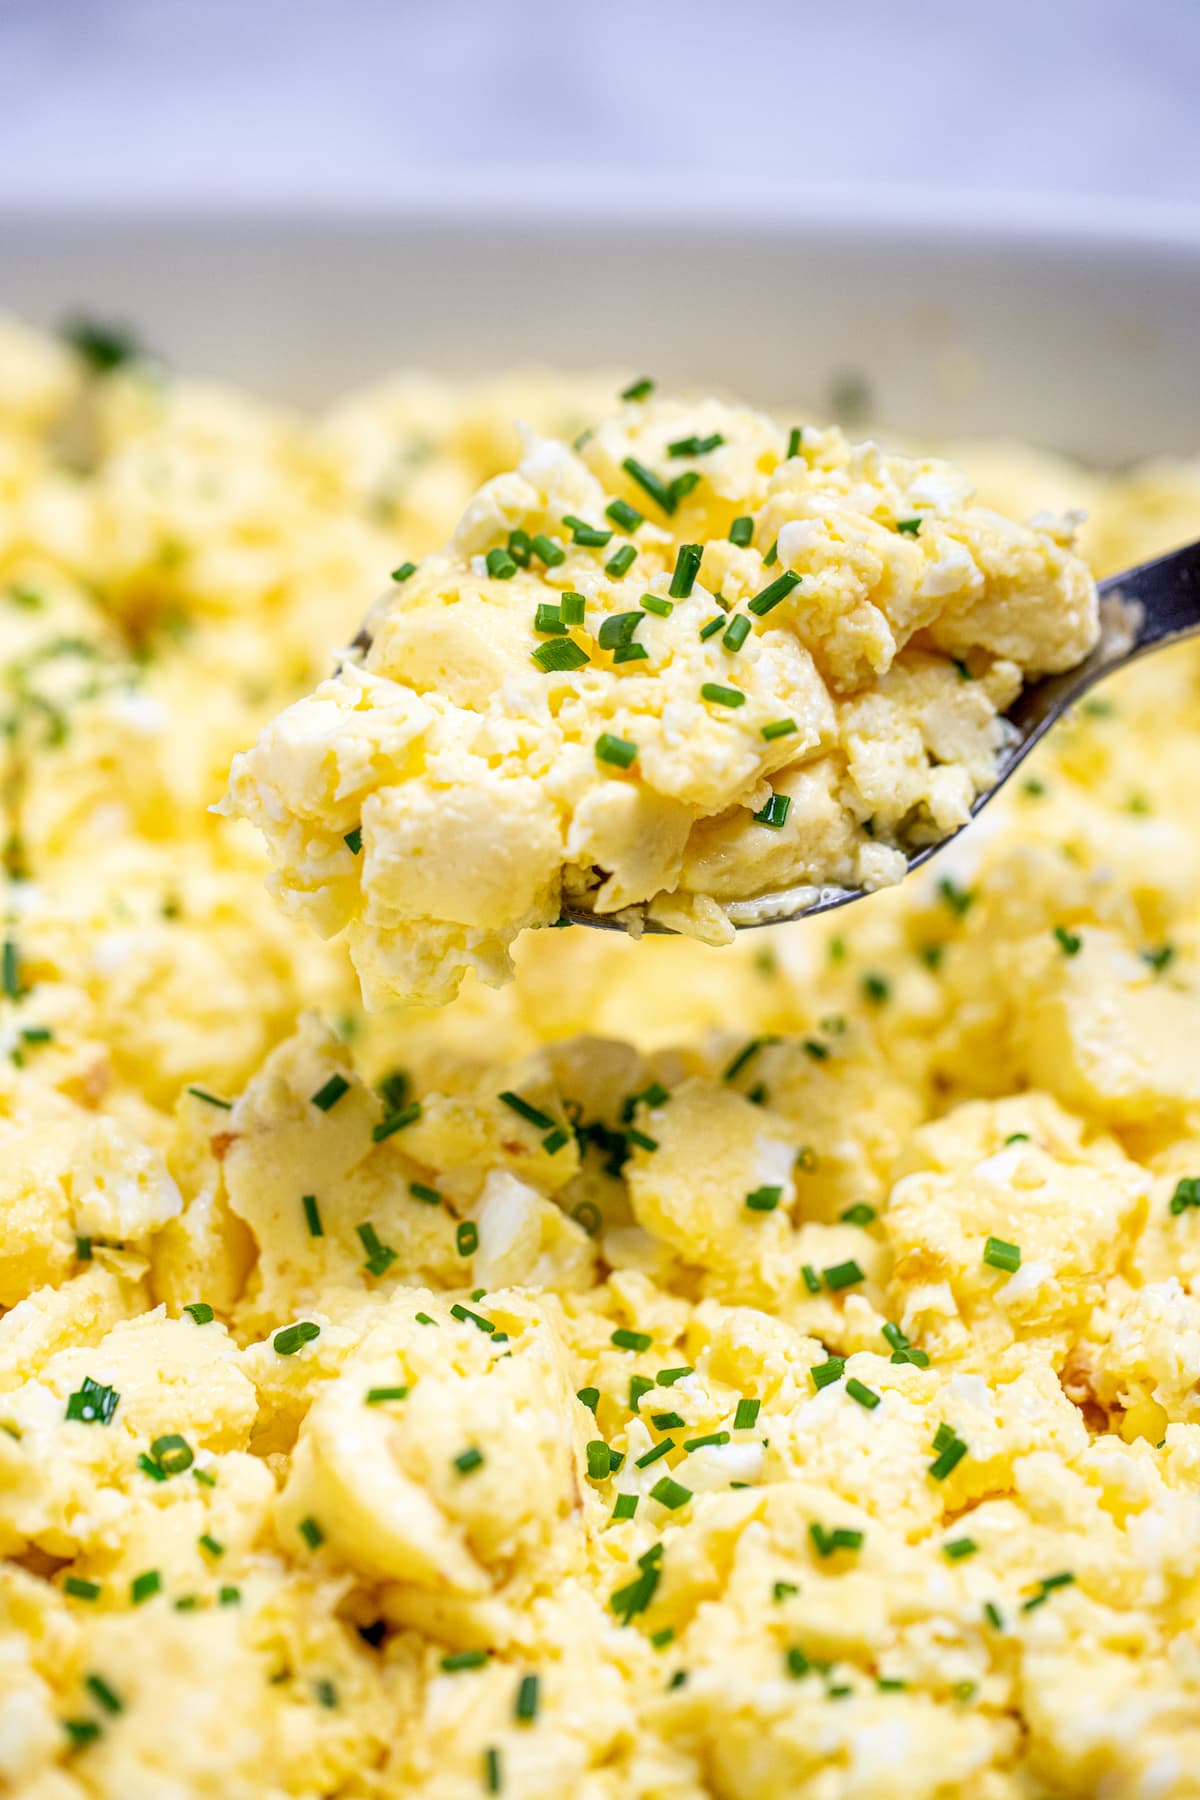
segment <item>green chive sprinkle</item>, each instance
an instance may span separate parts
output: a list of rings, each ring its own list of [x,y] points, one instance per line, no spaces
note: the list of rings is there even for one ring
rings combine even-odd
[[[93,1261],[92,1242],[90,1237],[76,1235],[76,1260],[81,1261]]]
[[[659,1430],[682,1429],[686,1422],[681,1415],[673,1411],[655,1413],[651,1415],[651,1421],[654,1427]]]
[[[1054,930],[1054,936],[1064,956],[1070,958],[1078,954],[1082,947],[1082,938],[1061,925],[1055,925]]]
[[[745,614],[737,614],[732,617],[722,638],[723,645],[731,653],[736,654],[744,644],[751,631],[751,621]]]
[[[498,1099],[524,1120],[541,1130],[546,1131],[555,1126],[556,1122],[554,1118],[533,1105],[514,1092],[506,1090],[499,1093]]]
[[[635,743],[609,733],[602,733],[597,739],[595,745],[596,759],[623,769],[628,769],[637,757],[638,749]]]
[[[530,1672],[522,1677],[518,1687],[514,1711],[517,1720],[524,1723],[532,1722],[537,1716],[539,1704],[539,1676]]]
[[[655,1384],[661,1387],[671,1387],[679,1381],[694,1373],[693,1366],[685,1365],[658,1371]]]
[[[744,1204],[747,1209],[756,1212],[771,1212],[777,1208],[781,1200],[783,1191],[781,1186],[762,1186],[746,1194]]]
[[[899,533],[915,537],[919,535],[921,523],[921,518],[916,516],[896,521],[896,529]]]
[[[653,1335],[625,1328],[618,1328],[611,1334],[611,1342],[616,1347],[642,1353],[651,1348]]]
[[[203,1533],[198,1540],[201,1547],[214,1557],[219,1557],[224,1554],[224,1546],[209,1533]]]
[[[343,840],[353,856],[358,856],[362,849],[362,827],[355,827],[352,831],[344,835]]]
[[[754,1397],[741,1397],[737,1404],[734,1420],[734,1429],[741,1430],[752,1429],[756,1424],[761,1406],[761,1401]]]
[[[840,1291],[865,1280],[865,1275],[856,1261],[850,1260],[825,1269],[823,1273],[826,1286],[832,1291]]]
[[[586,606],[586,597],[577,591],[564,591],[560,597],[559,610],[564,626],[581,625],[585,622]]]
[[[989,1266],[1010,1273],[1016,1272],[1021,1266],[1022,1255],[1020,1247],[989,1235],[983,1253],[983,1262]]]
[[[720,613],[711,618],[700,628],[699,635],[701,641],[706,641],[718,632],[722,630],[725,625],[726,614]]]
[[[671,1511],[678,1510],[692,1498],[692,1491],[666,1476],[658,1481],[650,1491],[650,1497]]]
[[[484,1464],[484,1455],[477,1447],[471,1446],[453,1459],[453,1465],[460,1475],[464,1476],[473,1472]]]
[[[656,383],[650,378],[644,377],[635,381],[625,389],[621,391],[620,399],[632,402],[644,400],[653,392]]]
[[[130,1585],[130,1593],[131,1603],[136,1606],[142,1604],[161,1590],[161,1576],[159,1571],[155,1569],[144,1572],[133,1579]]]
[[[1200,1208],[1200,1176],[1186,1176],[1180,1178],[1177,1182],[1169,1203],[1169,1213],[1177,1218],[1190,1208]]]
[[[398,1110],[390,1114],[372,1128],[372,1142],[382,1142],[392,1135],[416,1122],[422,1115],[422,1102],[414,1100]]]
[[[707,454],[721,446],[725,440],[720,432],[703,437],[694,434],[672,442],[667,445],[667,454],[672,457],[694,457]]]
[[[509,533],[507,550],[520,567],[528,567],[531,559],[531,541],[528,533],[519,528]]]
[[[569,638],[555,638],[540,646],[532,652],[532,658],[545,673],[575,671],[590,663],[590,657],[584,649]]]
[[[840,1218],[842,1222],[861,1227],[865,1227],[872,1223],[877,1217],[876,1209],[865,1202],[860,1202],[854,1204],[842,1211]]]
[[[349,1090],[351,1084],[340,1074],[334,1074],[311,1098],[311,1103],[323,1112],[329,1112]]]
[[[203,1325],[213,1321],[215,1314],[212,1306],[204,1302],[187,1303],[182,1310],[190,1316],[196,1325]]]
[[[11,939],[5,939],[2,954],[2,981],[4,994],[11,999],[19,999],[22,992],[20,976],[18,945]]]
[[[624,545],[617,550],[605,564],[605,573],[612,578],[619,578],[624,576],[632,566],[637,556],[637,549],[632,545]]]
[[[501,1757],[500,1749],[489,1747],[483,1752],[483,1781],[485,1791],[490,1794],[499,1794],[502,1790],[503,1783]]]
[[[799,453],[802,441],[802,427],[796,427],[790,428],[786,454],[786,459],[790,460]]]
[[[303,1320],[282,1330],[273,1337],[273,1347],[277,1354],[285,1356],[296,1354],[304,1345],[313,1341],[320,1335],[320,1327],[312,1321]]]
[[[603,547],[607,545],[614,534],[610,529],[595,526],[573,515],[565,515],[562,523],[572,531],[572,540],[574,544],[587,547]]]
[[[964,1537],[943,1543],[943,1553],[949,1560],[954,1561],[962,1560],[976,1553],[978,1546],[974,1540],[968,1537]]]
[[[92,1601],[98,1599],[102,1591],[101,1585],[69,1573],[64,1580],[64,1592],[70,1596],[81,1600]]]
[[[674,600],[690,597],[700,569],[703,555],[703,545],[685,542],[679,548],[669,589],[670,597]]]
[[[165,1482],[167,1478],[166,1474],[152,1458],[144,1452],[139,1452],[137,1459],[137,1465],[142,1472],[152,1479],[158,1482]]]
[[[810,1294],[819,1294],[821,1285],[820,1279],[816,1271],[811,1264],[802,1265],[801,1273],[804,1284]]]
[[[881,1404],[881,1396],[856,1378],[850,1378],[846,1383],[846,1393],[866,1410],[873,1410]]]
[[[373,1387],[368,1389],[365,1398],[365,1403],[369,1405],[382,1404],[391,1401],[400,1401],[407,1397],[410,1388],[405,1385]]]
[[[792,802],[790,796],[774,793],[761,809],[753,814],[755,822],[780,830],[786,822]]]
[[[176,1432],[159,1436],[150,1444],[150,1456],[165,1476],[172,1476],[185,1472],[194,1463],[194,1453],[184,1437]]]
[[[946,1479],[958,1465],[967,1453],[967,1445],[956,1436],[952,1436],[951,1441],[945,1444],[929,1467],[929,1474],[935,1480],[940,1481]]]
[[[103,1677],[95,1673],[89,1673],[85,1678],[84,1685],[104,1710],[113,1715],[123,1712],[123,1702]]]
[[[451,1307],[451,1316],[460,1322],[470,1322],[486,1334],[494,1334],[496,1329],[494,1322],[479,1314],[475,1313],[460,1303],[454,1303]]]
[[[543,602],[538,604],[535,611],[534,626],[535,631],[544,636],[561,636],[566,634],[567,628],[558,605]]]
[[[721,1430],[683,1442],[684,1453],[689,1455],[702,1448],[723,1446],[731,1441],[730,1431]]]
[[[531,538],[531,550],[547,568],[561,565],[565,560],[566,551],[546,535],[538,533]]]
[[[315,1196],[310,1194],[302,1197],[302,1205],[309,1235],[315,1238],[322,1237],[324,1233],[317,1200]]]
[[[641,1457],[636,1460],[635,1466],[642,1468],[648,1467],[667,1454],[675,1447],[673,1438],[666,1437]]]
[[[309,1514],[299,1522],[298,1529],[307,1546],[314,1551],[318,1549],[324,1541],[324,1532],[317,1520]]]
[[[778,541],[776,540],[771,546],[763,558],[764,567],[772,567],[778,562]]]
[[[465,1257],[473,1255],[477,1251],[479,1240],[478,1229],[473,1221],[463,1221],[456,1228],[456,1246],[459,1255]]]
[[[95,1741],[101,1734],[101,1727],[93,1720],[63,1719],[63,1727],[72,1748],[80,1749]]]
[[[364,1265],[368,1272],[375,1276],[382,1276],[396,1259],[396,1251],[389,1246],[381,1242],[372,1223],[368,1221],[356,1226],[356,1232],[362,1244],[366,1259]]]
[[[85,1377],[79,1389],[68,1397],[65,1419],[86,1423],[96,1423],[107,1426],[111,1423],[120,1399],[119,1393],[110,1386],[99,1384],[89,1377]]]
[[[208,1104],[223,1110],[231,1110],[233,1103],[220,1098],[197,1086],[189,1086],[186,1091],[190,1094]]]
[[[613,650],[630,642],[642,621],[643,615],[640,611],[628,611],[608,616],[602,623],[596,638],[601,648]]]
[[[673,602],[650,593],[646,593],[641,596],[639,604],[646,611],[660,617],[670,617],[673,611]]]
[[[603,1480],[609,1476],[611,1469],[611,1459],[609,1445],[602,1440],[590,1440],[585,1447],[585,1454],[588,1477],[593,1480]]]
[[[831,1356],[824,1363],[810,1367],[809,1372],[815,1387],[818,1391],[839,1381],[844,1374],[845,1358]]]
[[[639,1495],[631,1494],[622,1494],[617,1496],[611,1516],[613,1520],[623,1520],[632,1519],[635,1515],[637,1508]]]
[[[417,564],[412,561],[406,561],[391,571],[391,578],[394,582],[401,583],[405,582],[416,572]]]
[[[862,1531],[848,1528],[836,1528],[830,1531],[814,1521],[809,1527],[810,1536],[821,1558],[827,1558],[839,1550],[847,1550],[858,1551],[862,1546],[865,1537]]]
[[[750,545],[753,536],[754,522],[751,515],[741,515],[733,520],[729,529],[728,538],[731,543],[737,547],[746,547]]]
[[[632,456],[624,459],[622,465],[625,471],[668,516],[676,511],[677,499],[672,486]]]
[[[548,1155],[555,1155],[570,1142],[571,1133],[562,1127],[557,1127],[542,1139],[541,1147]]]
[[[700,690],[701,698],[707,702],[733,708],[741,707],[746,701],[745,693],[735,688],[714,683],[704,683]]]
[[[455,1672],[483,1667],[488,1662],[488,1653],[482,1649],[466,1649],[445,1654],[440,1661],[441,1669],[446,1672]]]
[[[1066,1571],[1047,1577],[1041,1578],[1039,1592],[1023,1603],[1022,1610],[1026,1612],[1032,1611],[1043,1604],[1054,1590],[1074,1583],[1075,1577],[1072,1572]]]
[[[620,665],[635,661],[648,659],[648,650],[640,643],[632,642],[618,645],[612,652],[614,665]]]
[[[800,583],[802,578],[798,573],[786,571],[748,602],[749,610],[757,616],[764,616],[789,596]]]
[[[618,498],[608,503],[605,509],[606,516],[622,531],[632,535],[644,522],[644,516],[623,499]]]
[[[984,1604],[983,1613],[989,1624],[997,1631],[1003,1630],[1003,1618],[997,1606],[993,1602],[989,1601]]]
[[[507,549],[499,546],[487,551],[486,564],[488,575],[497,580],[510,580],[517,574],[518,565]]]

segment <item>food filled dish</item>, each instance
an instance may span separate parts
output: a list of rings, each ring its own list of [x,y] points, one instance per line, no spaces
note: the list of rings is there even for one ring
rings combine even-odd
[[[516,420],[568,445],[609,416],[630,375],[521,374],[467,385],[402,375],[308,420],[146,363],[94,328],[63,343],[9,322],[0,333],[0,597],[5,699],[0,1269],[0,1781],[25,1800],[271,1796],[910,1800],[1200,1793],[1200,903],[1198,653],[1185,645],[1111,682],[1039,751],[957,851],[850,911],[725,943],[541,928],[511,939],[514,979],[495,990],[469,973],[452,1003],[366,1010],[346,947],[275,904],[259,832],[218,812],[233,759],[324,679],[393,569],[437,559],[481,485],[520,461]],[[1069,536],[1098,575],[1200,535],[1200,464],[1168,462],[1110,477],[1014,445],[946,446],[1015,540],[1074,572]],[[1015,668],[1047,666],[975,636],[936,651],[991,732]],[[313,865],[357,889],[370,826],[331,815]],[[683,535],[660,519],[651,594],[669,587]],[[781,396],[775,431],[844,450]],[[768,543],[736,593],[756,594]]]

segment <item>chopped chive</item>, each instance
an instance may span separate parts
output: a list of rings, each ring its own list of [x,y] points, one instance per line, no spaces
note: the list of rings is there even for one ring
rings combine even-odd
[[[322,1237],[324,1233],[317,1200],[314,1195],[309,1194],[302,1197],[302,1206],[309,1235],[315,1238]]]
[[[625,1328],[618,1328],[612,1333],[610,1342],[616,1347],[626,1349],[636,1352],[643,1352],[651,1348],[653,1335]]]
[[[944,1444],[936,1458],[929,1466],[928,1472],[933,1479],[939,1481],[946,1479],[958,1465],[967,1453],[967,1445],[954,1434],[949,1443]]]
[[[306,1344],[315,1340],[320,1334],[320,1327],[312,1321],[303,1320],[276,1333],[273,1339],[273,1347],[277,1354],[287,1356],[295,1354]]]
[[[674,600],[690,597],[702,562],[704,546],[700,544],[686,543],[679,546],[669,590],[670,597]]]
[[[481,1315],[476,1313],[459,1303],[454,1303],[451,1307],[451,1316],[460,1322],[470,1322],[483,1332],[490,1335],[495,1333],[496,1329],[494,1322]]]
[[[643,377],[635,381],[620,393],[620,399],[631,402],[645,400],[654,391],[655,383],[651,378]]]
[[[532,1722],[537,1716],[539,1705],[539,1676],[534,1673],[527,1673],[521,1679],[518,1688],[514,1711],[517,1720],[524,1723]]]
[[[362,830],[360,826],[355,828],[350,832],[344,835],[343,840],[353,856],[358,856],[362,849]]]
[[[866,1410],[874,1410],[881,1404],[881,1395],[868,1387],[856,1378],[850,1378],[846,1383],[846,1393]]]
[[[585,1447],[585,1456],[588,1477],[593,1480],[602,1480],[608,1477],[612,1469],[612,1459],[609,1445],[604,1440],[590,1440]]]
[[[845,1358],[830,1356],[824,1363],[810,1367],[809,1372],[815,1387],[818,1391],[839,1381],[844,1374]]]
[[[540,602],[535,609],[534,630],[543,636],[566,635],[567,628],[558,605],[546,602]]]
[[[554,1118],[533,1105],[514,1092],[506,1090],[499,1093],[498,1099],[524,1120],[541,1130],[546,1131],[554,1127],[557,1122]]]
[[[849,1260],[840,1264],[827,1268],[823,1272],[826,1286],[832,1291],[840,1291],[865,1280],[865,1275],[855,1260]]]
[[[983,1612],[985,1617],[994,1630],[1003,1631],[1003,1618],[997,1606],[993,1602],[989,1601],[984,1603]]]
[[[662,1430],[681,1429],[685,1427],[686,1422],[681,1415],[674,1411],[658,1412],[651,1415],[651,1421],[655,1429]]]
[[[374,1143],[382,1142],[395,1133],[415,1123],[422,1115],[422,1102],[415,1100],[391,1113],[372,1128],[372,1139]]]
[[[776,1604],[799,1593],[798,1584],[785,1580],[776,1580],[773,1585],[772,1592],[772,1597]]]
[[[944,878],[939,882],[938,889],[939,897],[957,918],[963,918],[977,899],[974,890],[960,887],[950,878]]]
[[[1183,1176],[1177,1181],[1169,1203],[1170,1216],[1178,1217],[1191,1207],[1200,1208],[1200,1176]]]
[[[188,1087],[186,1091],[193,1096],[205,1102],[222,1110],[232,1110],[233,1103],[215,1096],[203,1088],[194,1085]]]
[[[340,1074],[335,1073],[311,1098],[311,1103],[323,1112],[329,1112],[349,1090],[351,1084]]]
[[[214,1557],[221,1557],[224,1553],[224,1545],[207,1532],[200,1535],[198,1541],[201,1547]]]
[[[142,1472],[157,1482],[165,1482],[167,1478],[166,1474],[152,1458],[144,1452],[139,1452],[137,1459],[137,1465]]]
[[[53,1041],[53,1032],[47,1027],[27,1025],[20,1028],[20,1035],[23,1043],[30,1045],[43,1044]],[[1151,960],[1154,953],[1146,951],[1143,955],[1143,960]]]
[[[405,1385],[373,1387],[368,1389],[365,1398],[365,1403],[369,1405],[376,1405],[391,1401],[400,1401],[407,1397],[410,1388]]]
[[[963,1560],[977,1552],[978,1546],[974,1540],[968,1537],[964,1537],[944,1543],[942,1547],[944,1555],[951,1561]]]
[[[814,1267],[810,1264],[802,1265],[801,1273],[804,1284],[810,1294],[819,1294],[821,1286],[820,1279]]]
[[[197,1325],[203,1325],[213,1321],[215,1314],[214,1310],[210,1304],[203,1302],[188,1303],[182,1308],[183,1312],[187,1313]]]
[[[627,574],[637,557],[637,549],[632,545],[624,545],[617,550],[605,564],[605,573],[613,578],[619,578]]]
[[[675,477],[669,484],[669,492],[672,503],[672,509],[699,485],[701,478],[697,471],[689,470]]]
[[[318,1549],[324,1541],[324,1532],[318,1521],[313,1516],[308,1515],[299,1522],[298,1529],[301,1536],[309,1549],[314,1551]]]
[[[881,1334],[894,1352],[910,1348],[910,1340],[898,1325],[890,1321],[886,1321],[881,1328]]]
[[[62,1724],[70,1746],[75,1749],[80,1749],[97,1740],[101,1734],[101,1728],[95,1721],[84,1719],[63,1719]]]
[[[673,514],[677,505],[677,499],[672,486],[631,455],[623,460],[622,466],[625,471],[666,514]]]
[[[781,1186],[762,1186],[746,1194],[744,1204],[747,1209],[756,1212],[771,1212],[777,1208],[781,1200],[783,1191]]]
[[[542,1139],[541,1146],[544,1152],[550,1155],[555,1155],[570,1142],[571,1133],[563,1127],[557,1127]]]
[[[793,571],[785,571],[748,602],[749,610],[757,616],[764,616],[785,599],[801,582],[801,576]]]
[[[531,652],[533,659],[545,673],[575,671],[590,663],[590,655],[570,638],[554,638]]]
[[[425,1184],[413,1181],[409,1183],[409,1192],[412,1197],[426,1204],[440,1206],[442,1198],[437,1190]]]
[[[634,1517],[637,1509],[639,1496],[635,1494],[619,1494],[616,1499],[611,1517],[615,1520],[626,1520]]]
[[[17,944],[12,938],[6,938],[3,943],[2,960],[2,982],[4,994],[14,1000],[21,997],[22,989],[20,978],[20,958]]]
[[[836,1528],[831,1531],[814,1521],[809,1526],[809,1534],[821,1558],[827,1558],[839,1550],[857,1550],[861,1548],[864,1540],[863,1531],[847,1528]]]
[[[559,610],[564,626],[580,625],[584,623],[586,610],[586,597],[577,591],[565,591],[560,595]]]
[[[641,596],[639,604],[646,611],[661,617],[670,617],[673,611],[673,602],[650,593],[645,593]]]
[[[736,614],[731,618],[722,638],[723,646],[732,653],[737,653],[745,642],[751,631],[751,621],[745,614]]]
[[[1082,947],[1082,939],[1079,934],[1070,931],[1062,925],[1055,925],[1053,934],[1064,956],[1070,958],[1078,954]]]
[[[176,1432],[158,1436],[150,1445],[150,1457],[165,1476],[172,1476],[185,1472],[194,1463],[194,1453],[185,1438]]]
[[[479,1240],[478,1228],[473,1221],[463,1221],[456,1227],[456,1247],[459,1255],[463,1257],[474,1255],[478,1248]]]
[[[751,515],[741,515],[733,520],[729,529],[728,540],[737,547],[746,547],[750,545],[753,536],[754,522]]]
[[[726,614],[720,613],[711,618],[700,628],[699,637],[701,641],[706,641],[725,627]]]
[[[983,1262],[988,1266],[1010,1273],[1017,1271],[1021,1265],[1022,1255],[1020,1247],[992,1236],[988,1236],[983,1253]]]
[[[876,1208],[864,1202],[858,1202],[843,1210],[840,1216],[841,1222],[865,1228],[877,1218]]]
[[[650,1498],[672,1511],[678,1510],[692,1498],[692,1491],[678,1483],[668,1476],[663,1476],[650,1491]]]
[[[438,1322],[429,1315],[423,1311],[419,1311],[414,1315],[415,1321],[423,1326],[436,1326]]]
[[[485,1791],[490,1794],[499,1794],[502,1790],[503,1782],[501,1756],[500,1750],[494,1747],[488,1747],[483,1753],[483,1782]]]
[[[614,533],[609,529],[594,526],[574,515],[564,515],[562,523],[572,531],[572,542],[576,545],[588,547],[603,547],[607,545]]]
[[[75,1240],[76,1246],[76,1260],[83,1262],[93,1260],[92,1241],[90,1237],[77,1235]]]
[[[381,1242],[372,1223],[368,1221],[356,1226],[356,1231],[365,1252],[365,1269],[374,1276],[382,1276],[396,1259],[396,1251],[389,1246]]]
[[[745,693],[732,687],[714,683],[704,683],[700,690],[701,698],[707,702],[733,708],[741,707],[746,701]]]
[[[417,564],[412,561],[406,561],[391,571],[391,578],[394,582],[401,583],[405,582],[416,572]]]
[[[680,1380],[694,1373],[693,1366],[685,1365],[659,1371],[654,1385],[662,1387],[669,1387],[674,1385]]]
[[[901,520],[897,518],[896,529],[899,533],[915,537],[919,535],[921,524],[920,515]]]
[[[655,1152],[658,1148],[658,1141],[637,1129],[633,1127],[629,1127],[624,1134],[627,1142],[636,1146],[648,1152]]]
[[[213,1488],[217,1486],[217,1479],[213,1474],[199,1467],[193,1467],[192,1473],[194,1480],[206,1487]]]
[[[475,1446],[471,1446],[452,1459],[453,1465],[460,1475],[464,1476],[473,1472],[483,1465],[485,1459],[483,1453]]]
[[[640,611],[628,611],[608,616],[602,623],[596,638],[601,648],[612,650],[631,642],[644,616]]]
[[[729,1431],[721,1430],[689,1440],[685,1440],[683,1447],[685,1454],[689,1455],[696,1451],[706,1447],[719,1447],[729,1443],[731,1439]]]
[[[756,1424],[761,1406],[761,1401],[754,1397],[741,1397],[737,1404],[734,1420],[734,1429],[741,1430],[751,1429]]]
[[[566,551],[546,535],[540,533],[533,536],[531,540],[531,550],[547,568],[561,565],[565,560]]]
[[[786,455],[786,459],[790,460],[799,453],[802,441],[802,427],[795,426],[790,429],[789,434]]]
[[[510,532],[507,546],[510,554],[520,567],[528,567],[531,557],[531,540],[528,533],[519,528]]]
[[[1022,1611],[1029,1612],[1040,1606],[1049,1598],[1051,1593],[1057,1589],[1074,1583],[1075,1577],[1072,1572],[1065,1571],[1048,1577],[1041,1578],[1039,1593],[1022,1603]]]
[[[644,516],[623,499],[617,498],[608,503],[605,509],[606,516],[620,529],[631,535],[644,523]]]
[[[636,642],[619,644],[612,652],[614,665],[620,665],[635,661],[648,659],[648,652],[645,646]]]
[[[778,561],[778,541],[776,540],[771,546],[764,556],[763,561],[765,567],[773,567]]]
[[[474,1648],[444,1654],[440,1661],[440,1667],[445,1672],[455,1672],[483,1667],[488,1661],[488,1654],[486,1650]]]
[[[102,1590],[102,1585],[72,1574],[68,1574],[64,1580],[64,1592],[70,1596],[81,1600],[94,1601],[100,1597]]]
[[[65,1413],[65,1419],[91,1424],[96,1423],[106,1426],[110,1424],[119,1403],[120,1395],[113,1387],[95,1382],[91,1377],[84,1377],[80,1389],[69,1395]]]
[[[648,1467],[667,1454],[675,1447],[673,1438],[666,1437],[641,1457],[636,1460],[635,1466],[642,1468]]]
[[[595,755],[598,760],[623,769],[628,769],[637,757],[639,747],[633,742],[608,733],[602,733],[597,739],[595,745]]]
[[[595,1415],[600,1396],[599,1389],[594,1387],[587,1387],[577,1391],[576,1398]]]
[[[161,1590],[161,1574],[156,1568],[144,1572],[132,1579],[130,1586],[131,1603],[136,1606],[142,1604]]]
[[[694,457],[707,454],[721,446],[725,441],[722,433],[713,433],[704,437],[693,435],[670,442],[667,447],[667,454],[671,457]]]
[[[572,1209],[571,1216],[585,1231],[589,1237],[595,1237],[599,1232],[603,1223],[603,1217],[598,1207],[592,1202],[585,1200],[577,1203]]]
[[[1156,948],[1143,950],[1139,953],[1141,960],[1147,964],[1156,974],[1164,971],[1174,959],[1176,952],[1175,947],[1170,944],[1165,944]]]
[[[514,578],[519,566],[507,549],[498,546],[488,551],[485,559],[488,576],[498,580],[508,580]]]
[[[786,822],[792,803],[790,796],[773,792],[770,798],[763,807],[752,815],[755,822],[780,830]]]

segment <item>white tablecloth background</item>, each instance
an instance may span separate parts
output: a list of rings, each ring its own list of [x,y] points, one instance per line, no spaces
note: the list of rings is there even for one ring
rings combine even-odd
[[[843,184],[884,184],[898,193],[930,187],[1200,206],[1200,0],[823,0],[607,0],[602,4],[549,0],[439,0],[0,0],[0,200],[372,200],[485,176],[519,190],[541,182],[667,184],[692,201],[709,185],[770,183],[810,191]]]

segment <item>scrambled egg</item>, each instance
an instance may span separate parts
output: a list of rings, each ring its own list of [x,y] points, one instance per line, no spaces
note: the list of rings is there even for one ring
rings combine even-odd
[[[308,422],[127,358],[94,336],[78,351],[9,323],[0,334],[0,605],[5,896],[0,983],[0,1790],[26,1800],[464,1800],[496,1794],[539,1800],[1168,1800],[1200,1794],[1200,835],[1200,657],[1187,645],[1132,669],[1059,729],[982,825],[922,876],[834,918],[743,935],[731,946],[570,930],[527,933],[502,990],[468,979],[450,1007],[364,1013],[346,951],[275,909],[255,833],[213,813],[234,751],[308,689],[369,604],[381,570],[435,554],[469,495],[513,461],[512,413],[567,439],[601,417],[617,384],[536,377],[457,388],[406,378]],[[955,449],[988,505],[1016,518],[1086,504],[1081,547],[1099,573],[1200,533],[1200,465],[1172,463],[1112,479],[1005,447]],[[987,531],[1059,573],[1062,600],[1027,658],[975,619],[961,639],[897,650],[890,674],[963,654],[977,681],[1079,648],[1091,589],[1057,537],[992,522]],[[660,593],[676,542],[661,522],[630,536]],[[948,525],[885,537],[912,574]],[[758,421],[772,482],[789,480],[785,430]],[[841,469],[857,454],[807,426],[803,437]]]
[[[725,903],[788,889],[800,906],[830,884],[877,888],[903,877],[906,848],[956,831],[996,774],[1008,707],[1026,675],[1062,670],[1081,660],[1098,635],[1095,590],[1086,566],[1068,550],[1072,526],[1027,528],[970,501],[971,485],[940,462],[887,457],[873,443],[851,446],[837,429],[792,428],[732,404],[649,402],[635,385],[623,411],[584,433],[576,447],[529,435],[518,469],[489,481],[471,500],[444,553],[396,567],[395,592],[372,609],[368,649],[271,724],[253,751],[235,758],[226,809],[261,828],[277,871],[273,885],[285,908],[330,936],[343,931],[368,1005],[450,999],[469,970],[493,985],[512,977],[511,943],[523,928],[554,924],[565,904],[639,925],[644,917],[719,944],[734,937]]]

